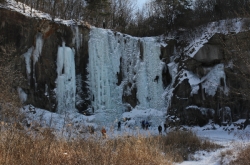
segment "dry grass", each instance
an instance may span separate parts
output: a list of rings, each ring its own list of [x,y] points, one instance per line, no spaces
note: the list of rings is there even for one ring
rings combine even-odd
[[[204,150],[208,151],[220,148],[221,146],[218,145],[207,140],[203,140],[197,136],[194,132],[188,131],[180,131],[176,130],[178,131],[173,131],[169,133],[166,137],[162,137],[163,139],[164,149],[163,147],[164,152],[170,153],[170,155],[175,162],[181,162],[185,160],[187,160],[189,155],[195,153],[195,152],[200,150]]]
[[[250,146],[247,147],[247,148],[241,151],[238,155],[237,159],[231,162],[230,165],[249,165],[250,163],[250,153],[249,155],[250,151]]]
[[[197,150],[205,150],[219,147],[209,142],[201,141],[196,135],[191,132],[178,131],[170,132],[168,136],[132,137],[124,136],[113,139],[102,139],[92,138],[82,139],[78,138],[73,141],[67,141],[63,139],[56,139],[55,137],[49,129],[41,133],[34,133],[27,131],[20,131],[11,125],[9,126],[1,126],[0,143],[0,164],[14,165],[17,164],[65,164],[69,165],[74,164],[86,164],[97,165],[101,164],[128,165],[140,164],[147,165],[169,165],[173,164],[173,161],[178,162],[185,160],[188,154],[195,152]]]
[[[228,163],[229,161],[227,160],[234,160],[235,158],[235,153],[234,155],[235,151],[232,149],[228,149],[226,150],[221,152],[220,155],[220,163],[221,165],[228,164],[230,163]]]
[[[172,164],[171,158],[165,154],[162,153],[156,146],[154,141],[149,142],[149,138],[133,137],[122,137],[115,139],[90,139],[92,138],[84,139],[79,139],[72,141],[59,140],[54,138],[49,131],[45,134],[36,134],[36,137],[29,136],[29,132],[19,131],[11,126],[3,126],[0,136],[0,164],[54,164],[52,165],[61,164],[65,164],[69,165],[74,164],[88,164],[95,165],[106,164],[123,165],[121,164],[132,165],[136,164],[155,165],[168,165]]]

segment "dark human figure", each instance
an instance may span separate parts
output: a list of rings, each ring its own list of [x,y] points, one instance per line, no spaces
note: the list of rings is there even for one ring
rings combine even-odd
[[[149,124],[149,122],[147,120],[145,123],[146,130],[148,130]]]
[[[105,21],[103,21],[103,27],[105,30],[106,26]]]
[[[143,120],[142,123],[142,129],[145,129],[145,120]]]
[[[159,76],[157,75],[154,80],[154,82],[157,82],[158,84]]]
[[[165,124],[164,122],[164,132],[166,132],[167,126],[166,122]]]
[[[162,126],[160,124],[158,127],[159,134],[162,135]]]
[[[118,130],[121,130],[121,122],[119,120],[118,125]]]

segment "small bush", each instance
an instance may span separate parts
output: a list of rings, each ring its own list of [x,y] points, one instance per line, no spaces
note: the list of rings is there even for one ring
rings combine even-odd
[[[241,151],[238,155],[237,159],[231,162],[230,161],[230,165],[249,165],[250,163],[250,157],[249,152],[250,154],[250,146],[247,147],[247,148]]]
[[[164,151],[172,155],[169,155],[172,157],[175,162],[180,162],[188,159],[189,154],[192,154],[197,151],[202,150],[207,150],[207,151],[219,148],[220,146],[209,141],[205,140],[203,140],[200,138],[194,133],[190,131],[178,131],[180,130],[169,132],[167,136],[165,137],[163,137],[164,143]]]

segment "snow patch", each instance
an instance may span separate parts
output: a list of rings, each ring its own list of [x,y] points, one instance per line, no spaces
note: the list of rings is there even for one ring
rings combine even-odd
[[[133,111],[123,113],[122,115],[122,119],[124,120],[128,120],[128,121],[132,120],[133,122],[133,127],[139,127],[140,129],[141,123],[144,120],[149,122],[151,127],[157,127],[159,125],[163,125],[164,121],[165,123],[165,118],[166,112],[160,111],[156,109],[142,109],[142,108],[137,106],[137,107],[132,110]]]
[[[220,91],[223,91],[224,94],[227,95],[229,91],[229,89],[226,84],[226,75],[224,71],[224,64],[218,64],[213,67],[210,68],[206,68],[208,73],[204,77],[200,78],[192,72],[191,71],[183,70],[179,76],[179,85],[183,80],[187,79],[192,89],[190,95],[197,94],[199,89],[200,89],[200,83],[202,88],[204,91],[205,89],[205,93],[211,96],[214,96],[219,88]]]
[[[204,91],[209,95],[213,96],[215,95],[218,88],[222,91],[227,95],[229,91],[229,89],[226,84],[226,76],[224,70],[224,64],[219,64],[215,66],[214,66],[207,75],[202,78],[201,79],[202,84],[202,88],[206,90]],[[224,84],[221,84],[222,83]]]
[[[215,113],[215,111],[214,110],[209,108],[199,107],[195,105],[191,105],[189,106],[188,106],[185,108],[186,110],[191,109],[197,109],[204,115],[206,115],[210,113],[210,115],[214,115]]]
[[[23,104],[27,99],[27,95],[23,90],[22,88],[18,87],[17,89],[19,96],[20,99]]]

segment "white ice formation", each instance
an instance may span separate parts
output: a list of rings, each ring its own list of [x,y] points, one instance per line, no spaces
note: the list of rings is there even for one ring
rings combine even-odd
[[[25,58],[26,66],[26,71],[28,80],[30,80],[31,76],[34,80],[35,85],[36,87],[36,81],[35,70],[35,66],[36,62],[38,62],[40,56],[42,51],[43,45],[43,40],[41,32],[40,34],[39,32],[36,36],[36,43],[35,47],[33,47],[29,48],[27,52],[23,54],[24,58]],[[32,67],[33,69],[33,75],[31,75],[31,65],[34,67]],[[32,65],[31,63],[31,57],[33,62]]]
[[[57,74],[58,76],[56,82],[57,86],[56,90],[57,102],[57,112],[61,114],[63,114],[66,112],[71,111],[75,111],[75,100],[76,88],[75,69],[74,50],[73,51],[70,47],[66,47],[64,42],[62,46],[58,48],[57,59]]]
[[[164,67],[164,63],[160,59],[160,49],[161,45],[153,38],[139,38],[133,37],[119,33],[113,33],[112,31],[103,29],[93,28],[90,33],[89,47],[88,82],[89,88],[91,95],[91,99],[94,112],[96,115],[96,120],[100,122],[109,121],[111,122],[120,117],[122,113],[126,110],[126,103],[123,103],[123,95],[130,95],[133,89],[137,90],[136,95],[138,109],[144,109],[153,108],[161,111],[165,110],[165,98],[163,97],[164,89],[162,81],[162,71]],[[122,80],[117,79],[120,73],[122,76]]]

